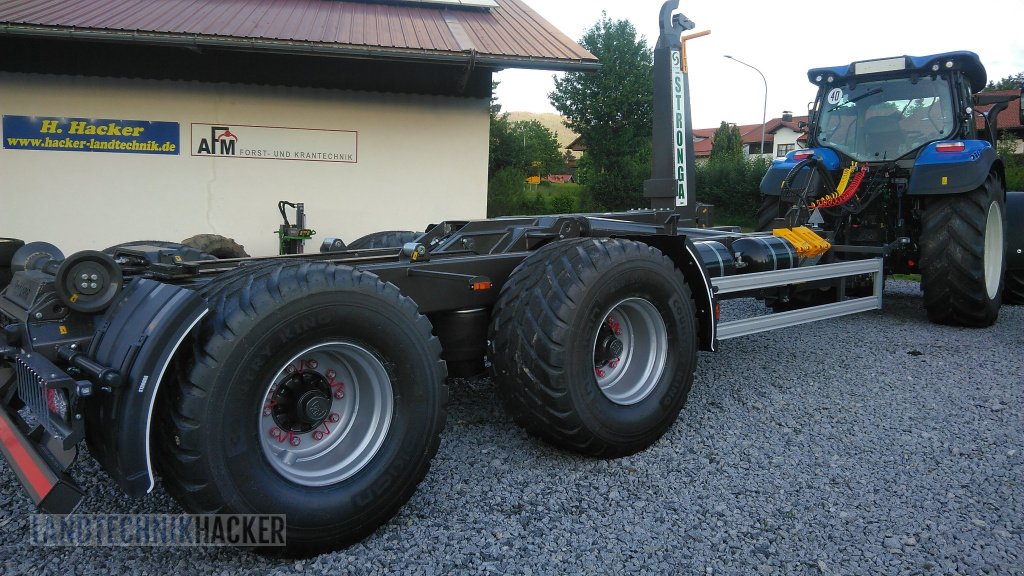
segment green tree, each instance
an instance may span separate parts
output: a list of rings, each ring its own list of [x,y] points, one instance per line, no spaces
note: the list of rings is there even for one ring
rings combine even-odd
[[[613,210],[641,207],[645,202],[642,195],[643,183],[650,175],[651,136],[653,123],[653,56],[643,36],[639,36],[631,23],[624,20],[612,21],[603,13],[601,19],[583,35],[579,43],[602,61],[602,68],[595,72],[571,72],[555,82],[555,90],[548,95],[553,105],[566,119],[566,125],[582,136],[587,145],[585,188],[587,198],[582,201],[587,208]]]
[[[556,135],[536,120],[522,121],[511,121],[507,113],[501,113],[501,106],[492,95],[490,110],[489,168],[488,173],[490,179],[503,169],[511,167],[519,170],[526,174],[542,176],[560,172],[564,169],[565,163]],[[498,82],[492,82],[492,89],[497,87]]]
[[[560,173],[566,166],[555,134],[536,120],[514,121],[509,124],[510,145],[512,149],[509,153],[513,166],[520,167],[530,174],[544,176],[555,173]]]
[[[730,124],[723,120],[719,128],[715,133],[712,139],[712,148],[710,158],[712,161],[719,160],[727,160],[734,161],[742,159],[743,155],[743,147],[742,136],[738,127],[734,124]]]
[[[1024,72],[1018,72],[1020,73],[1005,77],[997,81],[990,81],[984,90],[986,91],[1013,90],[1020,89],[1024,83]]]
[[[743,152],[742,136],[736,126],[723,121],[713,138],[711,156],[706,162],[698,164],[696,174],[697,186],[700,201],[715,205],[715,221],[719,224],[734,224],[744,226],[753,226],[756,213],[760,198],[760,182],[769,166],[769,160],[761,156],[746,158]]]

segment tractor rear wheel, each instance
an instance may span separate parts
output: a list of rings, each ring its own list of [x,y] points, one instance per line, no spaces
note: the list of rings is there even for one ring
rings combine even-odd
[[[922,218],[921,259],[922,289],[924,293],[924,304],[929,320],[936,323],[972,327],[984,327],[992,325],[997,319],[1002,297],[1005,260],[1005,217],[1003,188],[997,174],[989,174],[983,185],[969,193],[930,198]]]
[[[220,259],[246,258],[250,256],[245,250],[244,246],[237,243],[234,239],[214,234],[199,234],[186,239],[182,240],[181,244],[188,247],[194,248]]]
[[[788,202],[783,202],[780,196],[764,195],[756,216],[757,224],[756,231],[771,231],[773,223],[775,219],[785,217],[792,204]]]
[[[655,443],[674,423],[689,394],[696,364],[696,334],[695,307],[682,275],[665,255],[649,245],[622,239],[581,238],[556,242],[529,255],[511,275],[496,304],[490,331],[491,361],[500,396],[515,421],[531,433],[561,447],[594,456],[613,457],[634,453]]]
[[[391,518],[410,497],[423,478],[438,447],[445,416],[445,370],[440,345],[427,318],[419,313],[414,302],[374,275],[326,263],[294,262],[285,264],[253,266],[250,274],[238,273],[214,287],[208,296],[215,311],[208,315],[194,339],[192,353],[179,360],[178,383],[169,383],[158,402],[160,463],[166,488],[191,513],[286,514],[287,553],[303,555],[336,548],[362,539]]]

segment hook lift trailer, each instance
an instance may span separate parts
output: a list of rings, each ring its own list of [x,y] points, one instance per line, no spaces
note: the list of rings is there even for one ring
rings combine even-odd
[[[582,214],[440,222],[411,242],[394,248],[352,249],[329,237],[322,252],[257,258],[186,261],[173,247],[137,245],[65,255],[48,243],[32,242],[17,250],[9,264],[14,276],[0,297],[0,448],[34,504],[47,513],[68,514],[84,496],[68,472],[82,440],[110,477],[128,496],[142,496],[153,489],[159,473],[166,488],[190,513],[286,514],[289,553],[307,554],[359,541],[391,518],[410,497],[427,472],[445,422],[446,377],[480,373],[487,363],[500,396],[517,423],[554,445],[598,457],[623,456],[649,447],[675,422],[691,388],[698,350],[714,351],[721,340],[882,307],[884,263],[881,255],[822,264],[829,247],[823,233],[800,227],[755,235],[702,227],[693,192],[694,162],[683,34],[695,26],[668,0],[661,9],[661,33],[655,53],[656,85],[653,178],[644,184],[653,209],[610,214]],[[834,286],[835,302],[739,320],[718,321],[719,302],[728,298],[775,296],[807,282]],[[303,222],[286,223],[279,235],[292,251],[311,235]],[[845,286],[867,278],[868,294],[846,294]]]

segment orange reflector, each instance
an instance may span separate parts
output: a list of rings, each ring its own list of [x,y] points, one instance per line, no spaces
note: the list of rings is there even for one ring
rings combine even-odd
[[[940,153],[948,153],[963,152],[966,147],[964,142],[950,142],[948,143],[940,143],[936,145],[936,151]]]
[[[492,282],[488,281],[477,281],[472,284],[471,289],[475,291],[481,291],[488,290],[492,288]]]
[[[721,312],[720,303],[716,302],[714,308],[714,313],[715,319],[716,321],[720,320]]]

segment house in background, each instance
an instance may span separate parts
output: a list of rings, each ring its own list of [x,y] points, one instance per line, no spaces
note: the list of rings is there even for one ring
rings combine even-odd
[[[4,182],[0,227],[5,236],[54,242],[67,253],[141,239],[176,241],[201,232],[234,237],[256,256],[277,253],[278,200],[304,201],[311,228],[349,240],[378,230],[416,230],[441,220],[486,217],[489,113],[493,72],[509,68],[586,71],[599,68],[597,59],[519,0],[229,0],[0,0],[0,108],[4,117],[0,167]]]
[[[765,122],[763,149],[765,158],[783,157],[792,150],[807,147],[807,135],[800,127],[800,122],[808,122],[808,116],[795,116],[785,111],[781,117],[769,119]],[[761,154],[762,146],[761,138],[762,125],[758,123],[737,126],[742,137],[744,157],[755,157]],[[694,152],[698,163],[710,159],[713,139],[719,127],[694,129]]]
[[[1007,107],[998,115],[997,126],[1001,135],[1008,135],[1016,140],[1016,154],[1024,154],[1024,126],[1021,122],[1021,107],[1022,103],[1019,98],[1010,102]],[[1020,94],[1020,90],[987,91],[983,94],[991,96],[1015,96]],[[976,117],[976,125],[980,132],[984,127],[984,122],[979,113]],[[992,105],[980,105],[975,108],[980,112],[986,112],[991,109]]]

